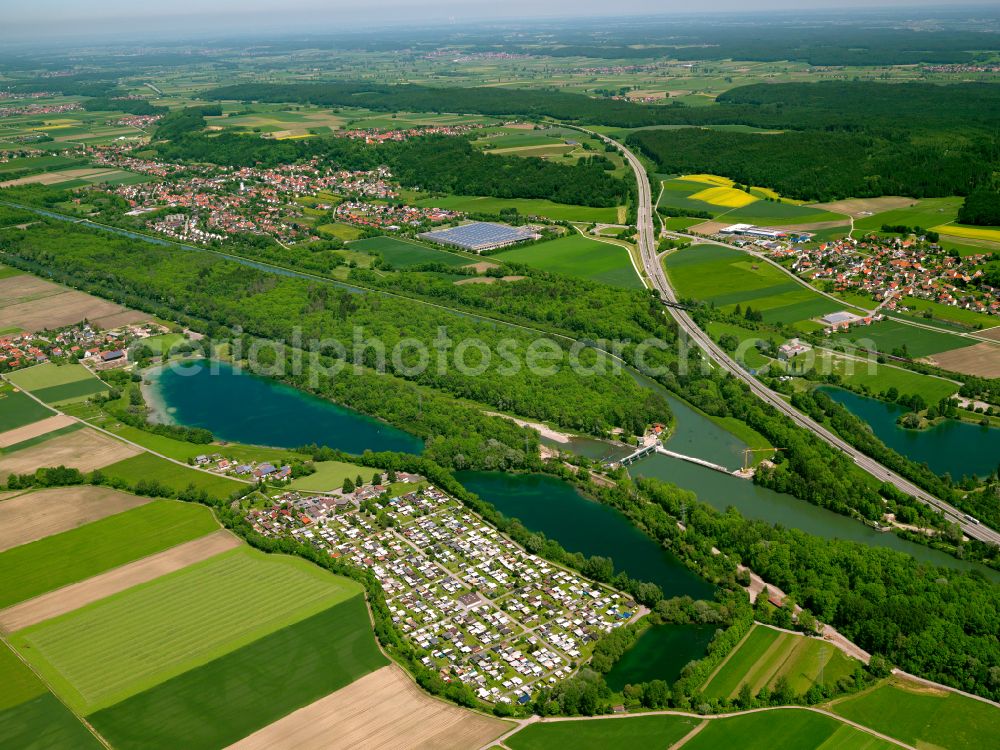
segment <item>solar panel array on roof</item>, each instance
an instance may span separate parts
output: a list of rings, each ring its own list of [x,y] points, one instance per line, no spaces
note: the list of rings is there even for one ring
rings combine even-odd
[[[476,252],[493,249],[538,237],[538,235],[526,228],[487,222],[475,222],[447,229],[431,231],[419,235],[424,239],[441,244],[445,244]]]

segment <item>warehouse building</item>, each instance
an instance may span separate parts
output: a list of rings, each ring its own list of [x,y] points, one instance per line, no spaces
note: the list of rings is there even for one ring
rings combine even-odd
[[[436,230],[419,234],[421,238],[437,244],[453,246],[471,252],[480,253],[504,247],[525,241],[539,239],[541,235],[527,228],[487,222],[474,222],[447,229]]]

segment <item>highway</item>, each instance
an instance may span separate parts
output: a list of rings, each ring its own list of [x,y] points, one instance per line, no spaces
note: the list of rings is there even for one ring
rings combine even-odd
[[[962,512],[867,456],[838,436],[793,407],[778,394],[765,386],[736,362],[696,325],[685,310],[665,306],[665,311],[672,315],[681,329],[718,365],[747,384],[754,394],[783,413],[800,426],[811,431],[826,442],[851,457],[856,464],[880,481],[890,483],[903,492],[940,511],[947,520],[959,524],[967,537],[1000,545],[1000,533],[982,524],[970,522]],[[658,259],[650,184],[644,166],[636,155],[619,142],[597,133],[591,133],[620,149],[635,174],[638,186],[637,226],[639,237],[639,251],[643,267],[649,280],[664,300],[676,303],[677,298]]]

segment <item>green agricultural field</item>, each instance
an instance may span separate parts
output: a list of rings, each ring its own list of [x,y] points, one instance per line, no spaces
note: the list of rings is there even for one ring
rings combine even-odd
[[[865,231],[880,230],[883,225],[916,227],[917,226],[927,229],[955,220],[963,199],[959,197],[946,197],[944,198],[928,198],[917,201],[915,206],[890,210],[857,219],[854,221],[855,230]]]
[[[491,256],[504,261],[522,263],[546,271],[594,280],[611,285],[628,288],[641,288],[642,284],[636,273],[625,247],[588,238],[577,233],[546,242],[501,251]]]
[[[609,748],[669,748],[700,723],[700,719],[688,717],[667,715],[658,715],[613,719],[578,721],[556,721],[530,724],[507,740],[505,744],[513,750],[551,750],[555,748],[572,748],[576,750],[605,750]]]
[[[474,263],[475,259],[468,255],[461,255],[400,238],[382,236],[352,242],[347,246],[352,250],[365,252],[379,255],[397,269],[402,269],[428,263],[440,263],[449,266],[460,266]]]
[[[982,328],[989,328],[1000,324],[1000,317],[965,309],[950,305],[946,305],[929,300],[908,297],[903,300],[903,304],[919,313],[930,312],[933,320],[926,322],[944,321],[958,324],[967,328],[974,328],[978,326]]]
[[[667,213],[672,209],[680,209],[706,212],[714,217],[726,211],[725,207],[713,204],[697,199],[690,198],[690,196],[703,191],[712,186],[708,184],[680,179],[673,179],[662,182],[662,191],[657,202],[657,208]],[[699,223],[705,220],[700,218]]]
[[[512,199],[472,196],[446,196],[444,197],[416,198],[414,205],[421,207],[431,207],[464,212],[496,215],[506,209],[516,209],[522,216],[541,216],[557,221],[612,223],[618,222],[618,207],[597,207],[581,206],[557,203],[543,199]]]
[[[671,217],[663,221],[664,227],[668,230],[682,232],[697,224],[702,223],[704,219],[685,217]]]
[[[734,223],[747,223],[765,226],[806,224],[839,221],[846,225],[850,222],[846,216],[810,206],[781,202],[760,200],[741,208],[736,208],[718,216],[716,220]]]
[[[957,392],[959,385],[948,380],[884,364],[861,362],[821,351],[816,358],[814,366],[821,372],[826,373],[830,372],[839,374],[845,384],[860,388],[866,388],[871,394],[879,394],[894,386],[900,394],[920,394],[928,404],[935,404],[943,398],[950,397]]]
[[[23,272],[18,269],[4,266],[0,266],[0,279],[23,275]],[[16,332],[21,329],[11,329],[10,332]],[[2,329],[5,331],[8,329]]]
[[[833,684],[842,677],[853,673],[855,664],[838,649],[822,640],[794,635],[755,625],[746,639],[728,658],[703,690],[708,699],[735,697],[743,683],[747,683],[755,695],[764,686],[772,687],[779,677],[784,676],[797,694],[804,694],[822,676],[826,684]]]
[[[922,357],[975,344],[976,341],[939,330],[923,328],[888,319],[865,327],[857,328],[831,336],[830,341],[838,343],[853,343],[860,347],[871,348],[884,353],[890,354],[905,344],[906,350],[910,357]]]
[[[232,479],[181,466],[158,456],[148,453],[143,453],[102,468],[101,472],[107,476],[120,479],[132,486],[143,480],[157,482],[179,492],[192,485],[198,490],[205,490],[212,498],[223,499],[227,498],[236,490],[242,488],[245,484]],[[201,452],[206,451],[203,445]]]
[[[362,231],[357,227],[347,224],[339,222],[325,224],[319,225],[316,229],[321,236],[336,238],[344,242],[348,242],[356,240],[361,237]]]
[[[924,748],[945,748],[949,750],[979,750],[985,747],[984,740],[990,737],[1000,737],[1000,710],[984,702],[947,691],[931,689],[892,678],[876,688],[834,703],[831,709],[838,714],[914,746]]]
[[[797,709],[778,709],[722,719],[710,720],[706,727],[684,744],[684,750],[774,750],[778,747],[782,750],[891,750],[897,746],[839,722],[835,719],[812,711]]]
[[[211,750],[228,745],[291,712],[341,688],[388,662],[376,646],[363,596],[356,595],[325,610],[87,717],[115,747],[124,750],[171,750],[182,747],[191,750]]]
[[[333,575],[299,558],[267,555],[245,546],[213,557],[13,634],[12,643],[38,670],[68,704],[83,714],[107,707],[250,644],[259,639],[320,612],[361,592],[360,584]]]
[[[0,607],[4,607],[82,580],[212,532],[220,527],[208,507],[179,501],[157,500],[76,528],[13,548],[0,553]]]
[[[53,412],[24,393],[16,390],[9,385],[0,383],[0,432],[9,430],[38,421],[52,415]]]
[[[315,464],[315,473],[294,480],[290,483],[289,489],[322,492],[340,488],[343,484],[345,479],[349,479],[353,482],[359,474],[365,482],[370,481],[375,473],[374,469],[344,462],[334,461],[323,461]]]
[[[0,746],[22,750],[98,750],[104,747],[68,709],[52,695],[34,674],[8,647],[5,642],[0,641]]]
[[[664,265],[671,282],[680,297],[706,302],[728,311],[734,310],[737,304],[744,310],[748,307],[761,312],[766,322],[792,323],[813,318],[840,309],[838,304],[804,286],[774,266],[738,250],[718,245],[695,245],[665,256]]]
[[[109,387],[81,364],[57,365],[51,363],[46,363],[12,373],[7,377],[13,384],[31,393],[46,403],[54,404],[59,402],[83,399],[98,393],[108,392]]]

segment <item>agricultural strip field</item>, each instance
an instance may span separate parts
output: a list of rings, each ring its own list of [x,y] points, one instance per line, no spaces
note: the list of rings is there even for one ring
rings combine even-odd
[[[335,691],[388,663],[376,645],[364,599],[357,584],[329,575],[331,586],[348,585],[350,598],[258,640],[91,715],[87,718],[113,745],[122,750],[171,750],[182,747],[186,750],[210,750],[226,746]]]
[[[830,337],[831,343],[855,343],[860,346],[890,354],[905,343],[906,349],[910,357],[922,357],[973,345],[976,341],[942,331],[909,325],[890,319],[886,319],[867,326],[836,334]]]
[[[0,433],[0,450],[10,448],[31,440],[42,437],[50,433],[79,423],[75,420],[65,415],[59,414],[10,430]]]
[[[417,199],[413,204],[419,207],[434,208],[472,213],[496,215],[506,209],[516,209],[522,216],[541,216],[557,221],[612,223],[618,222],[618,207],[597,207],[581,206],[557,203],[543,199],[512,199],[470,196],[446,196]]]
[[[80,400],[99,393],[108,393],[109,387],[81,364],[56,365],[52,363],[45,363],[11,373],[6,378],[16,386],[31,393],[44,402],[50,404],[65,401]]]
[[[461,266],[472,262],[469,256],[446,251],[420,244],[412,241],[384,236],[355,241],[349,244],[349,249],[378,255],[398,269],[402,269],[426,263],[439,263],[449,266]]]
[[[986,227],[968,226],[957,224],[943,224],[932,228],[941,234],[967,239],[980,240],[1000,243],[1000,228],[996,227]]]
[[[80,581],[17,604],[0,611],[0,630],[10,632],[22,629],[77,609],[90,603],[183,568],[195,563],[239,546],[239,540],[227,531],[219,529],[206,535]]]
[[[87,472],[118,462],[140,453],[140,449],[89,428],[85,428],[58,435],[26,448],[0,456],[0,476],[6,476],[11,473],[20,474],[33,473],[39,468],[63,466]]]
[[[842,308],[838,304],[807,288],[773,266],[738,250],[718,245],[693,245],[665,256],[663,263],[672,285],[680,298],[693,299],[713,304],[727,311],[732,311],[738,303],[744,311],[748,306],[761,313],[766,322],[792,323],[807,320]]]
[[[48,691],[44,685],[24,663],[10,650],[5,642],[0,641],[0,742],[1,746],[23,750],[99,750],[104,747],[72,713]]]
[[[0,279],[0,330],[15,327],[25,331],[48,329],[74,324],[86,319],[99,328],[111,328],[128,323],[136,323],[148,320],[148,315],[121,306],[26,274]]]
[[[339,489],[343,484],[345,479],[349,479],[353,482],[359,475],[367,482],[372,478],[375,469],[337,461],[323,461],[315,464],[315,473],[292,480],[288,489],[323,492]]]
[[[982,342],[968,346],[939,353],[926,357],[927,362],[931,362],[944,369],[985,378],[995,378],[1000,377],[1000,345],[989,342]]]
[[[590,720],[546,721],[529,725],[503,742],[513,750],[551,750],[555,748],[572,748],[576,750],[605,750],[609,748],[669,748],[702,722],[700,718],[670,715],[655,715]]]
[[[192,486],[197,490],[203,490],[213,498],[227,499],[235,490],[245,487],[245,484],[232,479],[181,466],[158,456],[148,453],[142,453],[102,468],[106,476],[118,478],[133,486],[141,481],[156,482],[179,492]],[[199,452],[205,452],[203,446]]]
[[[777,709],[721,719],[710,720],[704,728],[684,744],[684,750],[774,750],[778,748],[784,750],[895,750],[897,746],[839,722],[835,719],[812,711],[797,709]]]
[[[1000,709],[985,702],[943,690],[925,687],[917,683],[894,678],[873,689],[834,703],[830,708],[838,714],[919,748],[946,748],[950,750],[978,750],[989,744],[988,737],[1000,737]]]
[[[67,531],[9,549],[0,554],[0,606],[6,607],[87,578],[210,533],[219,528],[208,506],[164,500],[157,500]]]
[[[70,705],[84,713],[107,707],[333,606],[361,590],[358,584],[337,578],[299,558],[267,555],[243,546],[13,634],[12,643],[36,667]]]
[[[266,750],[277,747],[293,747],[299,750],[358,750],[372,748],[406,748],[413,750],[464,750],[483,746],[510,729],[509,723],[454,706],[424,693],[403,670],[393,664],[377,670],[262,729],[232,746],[230,750]]]
[[[541,243],[502,251],[492,256],[503,261],[521,263],[543,270],[591,280],[626,288],[641,288],[642,284],[635,271],[626,248],[586,237],[579,233]]]
[[[53,415],[52,411],[25,394],[7,384],[0,382],[0,431],[6,432],[37,422]]]
[[[0,551],[7,550],[54,534],[58,534],[109,516],[120,513],[150,502],[149,498],[142,498],[105,487],[78,486],[38,490],[5,500],[0,506]]]
[[[834,646],[820,639],[799,636],[755,625],[743,644],[730,656],[703,690],[708,699],[735,697],[744,681],[755,695],[765,686],[772,687],[779,677],[785,676],[794,692],[802,694],[818,681],[821,673],[826,684],[835,684],[838,679],[853,673],[855,664]]]

